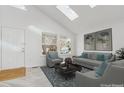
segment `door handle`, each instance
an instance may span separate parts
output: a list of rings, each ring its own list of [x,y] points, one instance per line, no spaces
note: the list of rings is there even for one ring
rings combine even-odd
[[[20,51],[23,52],[24,52],[24,50]]]
[[[24,49],[23,47],[21,52],[25,52],[25,47]]]

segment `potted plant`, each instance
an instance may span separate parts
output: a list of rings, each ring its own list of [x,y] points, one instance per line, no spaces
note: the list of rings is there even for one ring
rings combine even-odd
[[[124,59],[124,48],[120,48],[120,49],[116,51],[116,54],[119,59]]]

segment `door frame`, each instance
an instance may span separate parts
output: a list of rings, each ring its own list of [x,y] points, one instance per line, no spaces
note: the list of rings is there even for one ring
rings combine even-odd
[[[1,53],[1,58],[0,67],[0,72],[2,69],[2,25],[0,25],[0,30],[1,36],[0,41],[1,39],[1,46],[0,44],[1,47],[0,49],[1,51],[0,55]]]
[[[26,34],[26,30],[21,28],[16,27],[8,26],[1,25],[1,30],[0,28],[1,32],[1,66],[0,70],[2,70],[2,65],[3,67],[2,60],[2,52],[3,54],[2,50],[3,52],[2,48],[3,49],[2,43],[3,43],[2,36],[3,32],[2,34],[3,31],[3,28],[7,28],[14,29],[23,30],[24,32],[24,67],[26,67],[25,57],[26,47],[25,48],[26,44],[26,39],[25,41],[26,37],[25,39]]]

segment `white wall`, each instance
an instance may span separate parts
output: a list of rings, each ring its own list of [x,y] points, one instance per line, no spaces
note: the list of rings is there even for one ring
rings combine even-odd
[[[7,26],[16,28],[25,29],[26,47],[26,53],[25,57],[26,65],[27,67],[40,66],[46,65],[45,60],[45,56],[42,56],[41,49],[42,49],[41,44],[42,40],[41,33],[44,32],[50,32],[54,33],[58,35],[61,35],[66,36],[72,39],[72,54],[75,54],[75,41],[74,34],[68,31],[59,25],[51,19],[35,8],[36,7],[31,6],[27,6],[28,10],[29,11],[25,11],[21,10],[8,6],[0,6],[1,16],[0,16],[2,20],[1,19],[1,23],[3,26]]]
[[[76,49],[77,53],[76,51],[77,55],[80,55],[84,50],[85,52],[84,47],[84,34],[91,33],[89,32],[94,32],[109,28],[112,28],[112,37],[113,47],[113,51],[103,51],[102,52],[108,52],[116,53],[114,52],[120,48],[124,47],[124,21],[120,21],[120,23],[117,22],[116,24],[112,24],[110,25],[106,24],[102,25],[98,25],[91,29],[86,31],[83,32],[85,33],[82,33],[78,34],[76,39],[77,43],[77,47],[76,45],[77,51]],[[101,52],[102,51],[100,51],[96,51],[99,52]]]

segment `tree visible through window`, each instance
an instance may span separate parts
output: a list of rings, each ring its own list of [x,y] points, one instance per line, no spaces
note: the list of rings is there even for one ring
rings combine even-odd
[[[60,54],[70,54],[71,52],[71,39],[70,39],[66,37],[60,37],[60,43],[59,41],[60,45],[59,44],[60,48]]]

